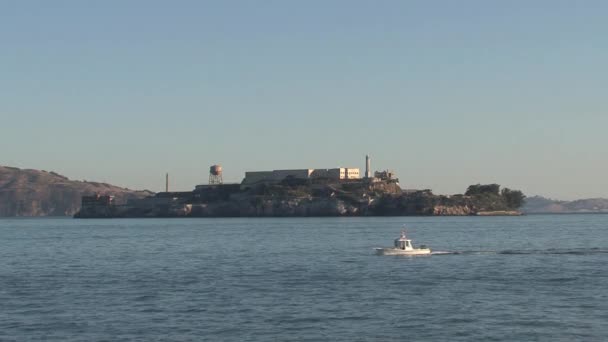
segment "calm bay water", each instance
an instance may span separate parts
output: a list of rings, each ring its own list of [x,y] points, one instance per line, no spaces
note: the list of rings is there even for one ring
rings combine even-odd
[[[464,217],[241,219],[158,219],[100,220],[46,219],[0,219],[0,341],[270,341],[461,341],[608,341],[608,215],[522,216],[518,217]],[[407,224],[409,235],[415,242],[449,254],[415,257],[375,256],[373,247],[391,246],[403,224]]]

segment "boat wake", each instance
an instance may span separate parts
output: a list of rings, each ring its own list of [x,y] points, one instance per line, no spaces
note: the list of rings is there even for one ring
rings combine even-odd
[[[459,254],[459,252],[449,251],[433,251],[432,250],[431,255],[446,255],[455,254]]]
[[[469,250],[467,251],[432,251],[431,255],[464,255],[483,254],[499,254],[499,252],[495,251],[474,250]]]
[[[557,249],[535,250],[504,250],[500,251],[484,250],[451,251],[433,251],[431,255],[476,255],[483,254],[506,255],[589,255],[608,254],[608,249],[602,248],[576,248],[572,249]]]
[[[604,254],[608,254],[608,249],[596,248],[579,248],[575,249],[557,249],[535,250],[507,250],[498,252],[498,254],[515,255],[537,254],[560,255],[587,255]]]

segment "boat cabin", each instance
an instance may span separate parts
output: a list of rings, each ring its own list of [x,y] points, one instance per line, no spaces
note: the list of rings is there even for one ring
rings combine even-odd
[[[403,250],[412,250],[414,249],[410,239],[406,239],[405,231],[402,231],[400,237],[394,240],[394,242],[395,248]]]

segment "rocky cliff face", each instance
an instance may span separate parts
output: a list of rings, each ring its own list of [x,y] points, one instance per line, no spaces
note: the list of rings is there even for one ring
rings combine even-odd
[[[224,216],[251,217],[295,217],[318,216],[359,216],[361,211],[359,207],[336,198],[323,198],[319,199],[305,198],[294,198],[290,199],[263,199],[252,201],[227,201],[211,203],[192,204],[187,215],[197,217],[220,217]]]
[[[77,181],[71,180],[56,173],[36,170],[0,166],[0,217],[15,216],[72,216],[80,207],[82,195],[89,195],[97,193],[102,194],[114,195],[117,202],[123,202],[130,198],[138,198],[152,195],[150,191],[136,191],[118,187],[103,183]]]
[[[474,209],[466,205],[456,205],[452,206],[442,205],[437,205],[433,207],[433,216],[462,216],[473,215],[477,212]]]

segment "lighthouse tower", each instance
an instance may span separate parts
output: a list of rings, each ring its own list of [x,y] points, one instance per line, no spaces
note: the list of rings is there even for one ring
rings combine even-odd
[[[369,156],[370,155],[366,155],[366,165],[365,178],[370,179],[371,177],[371,160]]]

